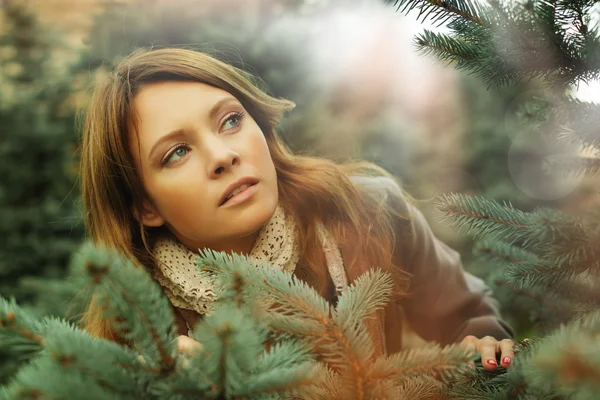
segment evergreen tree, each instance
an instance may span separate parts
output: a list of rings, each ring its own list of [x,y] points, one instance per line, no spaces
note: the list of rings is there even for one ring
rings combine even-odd
[[[466,184],[455,189],[459,193],[476,194],[488,199],[500,202],[510,201],[515,207],[529,212],[543,201],[532,197],[516,185],[511,170],[511,165],[522,165],[535,154],[539,144],[532,140],[520,146],[512,142],[519,131],[519,118],[514,112],[519,103],[525,102],[539,92],[534,89],[538,82],[534,82],[499,88],[493,91],[487,90],[484,84],[472,76],[463,76],[461,80],[460,90],[466,129],[460,141],[466,153],[463,168],[475,180],[467,180]],[[465,266],[472,273],[487,280],[496,297],[502,299],[502,314],[520,336],[529,337],[537,335],[535,321],[537,317],[531,314],[531,304],[526,301],[511,288],[505,286],[503,281],[494,279],[487,263],[475,254],[469,254],[475,242],[466,236],[455,239],[461,244],[453,246],[462,253]],[[560,207],[562,199],[546,201],[546,206]]]
[[[387,398],[594,399],[597,392],[599,329],[597,278],[599,229],[596,208],[582,215],[569,215],[545,206],[526,211],[480,197],[449,193],[439,200],[438,207],[457,225],[489,240],[479,242],[477,249],[487,263],[495,264],[494,278],[529,300],[544,326],[546,336],[527,341],[509,369],[492,372],[459,367],[473,358],[454,347],[407,351],[374,360],[363,318],[383,305],[389,295],[389,278],[375,270],[358,280],[333,309],[302,282],[266,266],[256,265],[244,258],[204,252],[199,263],[221,288],[215,310],[194,328],[192,336],[205,346],[198,353],[187,356],[176,353],[173,319],[166,299],[149,277],[112,252],[87,247],[74,262],[74,274],[102,298],[107,318],[116,320],[127,346],[92,338],[66,322],[53,319],[39,320],[11,302],[4,301],[0,311],[0,355],[7,361],[0,364],[4,385],[0,394],[5,398],[290,398]],[[598,149],[599,106],[571,99],[565,91],[580,79],[597,78],[600,73],[598,31],[591,19],[594,1],[531,1],[523,3],[481,5],[467,1],[405,1],[396,2],[406,10],[418,7],[422,13],[449,24],[452,35],[427,31],[416,39],[423,51],[430,51],[485,80],[490,87],[536,78],[549,87],[548,96],[528,104],[520,112],[541,135]],[[568,172],[598,172],[597,158],[549,157],[547,165],[560,165]]]
[[[530,212],[518,210],[509,202],[500,203],[483,197],[452,193],[440,197],[437,206],[450,220],[452,226],[464,228],[480,240],[475,249],[485,263],[493,265],[492,281],[509,288],[528,304],[531,312],[547,335],[528,342],[526,350],[505,373],[474,373],[470,379],[456,381],[450,392],[458,398],[523,399],[597,399],[599,365],[597,356],[599,345],[598,278],[599,270],[597,206],[578,215],[570,215],[549,207],[536,207]],[[431,1],[404,0],[394,2],[402,11],[419,10],[419,16],[433,16],[434,21],[448,23],[449,35],[426,30],[415,38],[418,48],[477,76],[491,87],[513,84],[525,80],[537,79],[545,85],[547,94],[524,105],[518,112],[523,122],[523,131],[540,140],[551,140],[563,145],[573,142],[594,150],[599,148],[600,105],[573,99],[568,93],[570,86],[580,81],[600,78],[600,38],[597,21],[592,19],[598,3],[593,1],[534,1],[501,3],[494,0],[485,5],[465,0],[437,2]],[[561,168],[562,173],[597,173],[600,159],[556,152],[545,157],[540,168]]]
[[[204,250],[197,261],[203,278],[213,280],[218,296],[213,308],[192,330],[190,336],[203,346],[190,354],[177,352],[174,318],[168,300],[160,288],[145,272],[113,251],[94,247],[88,244],[73,259],[73,279],[99,296],[106,317],[114,321],[126,346],[96,338],[63,321],[51,317],[39,321],[13,303],[2,300],[0,304],[0,350],[11,361],[0,364],[0,399],[189,399],[204,398],[227,399],[278,399],[282,398],[325,399],[420,399],[443,398],[444,384],[462,372],[474,356],[456,344],[442,348],[437,345],[376,357],[365,322],[367,316],[384,306],[392,292],[392,282],[388,274],[373,270],[360,277],[341,295],[335,309],[318,295],[316,291],[292,275],[250,258]]]
[[[74,132],[73,114],[69,106],[70,78],[52,58],[53,52],[63,46],[59,38],[50,30],[40,25],[33,13],[20,2],[8,2],[0,8],[0,13],[7,27],[0,35],[0,50],[2,67],[0,71],[0,124],[2,128],[0,138],[0,256],[0,293],[5,297],[15,297],[22,304],[32,304],[38,313],[63,314],[71,291],[59,283],[65,275],[70,255],[78,246],[83,235],[79,212],[74,205],[76,136]]]

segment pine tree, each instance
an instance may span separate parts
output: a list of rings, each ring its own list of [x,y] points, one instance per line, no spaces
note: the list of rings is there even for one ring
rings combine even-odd
[[[537,82],[523,83],[498,89],[493,91],[487,90],[482,82],[471,76],[460,76],[461,101],[466,129],[461,138],[461,145],[465,150],[464,170],[472,179],[465,180],[465,184],[452,190],[463,193],[476,194],[497,202],[510,201],[515,207],[525,211],[532,211],[542,200],[532,197],[516,184],[510,167],[525,164],[532,158],[539,147],[539,143],[532,139],[524,143],[514,143],[517,134],[524,136],[528,133],[510,129],[519,123],[520,119],[513,111],[520,104],[531,99],[537,92],[536,87],[541,85]],[[496,297],[502,299],[502,314],[521,338],[537,335],[536,316],[531,314],[531,304],[500,280],[495,280],[487,261],[470,252],[474,244],[470,238],[462,236],[455,239],[461,244],[452,246],[463,254],[463,262],[469,272],[487,280]],[[558,208],[569,199],[544,200],[546,206]]]
[[[600,380],[599,347],[598,243],[599,235],[597,206],[578,215],[570,215],[548,207],[537,207],[529,212],[518,210],[509,202],[501,203],[479,196],[451,193],[440,197],[437,206],[451,222],[451,226],[460,228],[480,239],[475,250],[493,269],[491,281],[509,288],[529,305],[532,315],[543,328],[545,336],[527,342],[525,349],[505,373],[481,373],[455,383],[450,392],[458,398],[521,399],[596,399]],[[578,143],[584,148],[599,149],[600,105],[573,99],[568,89],[577,82],[600,78],[600,38],[597,21],[592,19],[598,3],[593,1],[530,1],[501,3],[494,0],[484,5],[467,0],[451,1],[428,1],[404,0],[394,2],[405,13],[417,8],[420,17],[432,16],[434,21],[446,24],[452,33],[444,34],[426,30],[415,38],[418,48],[478,77],[492,88],[534,79],[546,85],[546,95],[524,105],[518,112],[522,118],[524,131],[543,140],[552,140],[559,144]],[[559,168],[562,174],[597,173],[600,160],[594,157],[584,157],[558,153],[547,155],[544,168]]]
[[[63,45],[59,37],[38,22],[33,12],[20,2],[6,2],[0,9],[0,16],[4,21],[6,28],[0,35],[0,50],[2,67],[0,71],[0,124],[2,128],[0,138],[0,272],[0,293],[5,297],[15,297],[23,305],[30,304],[40,314],[63,315],[70,290],[59,283],[65,274],[71,252],[79,245],[83,235],[79,212],[74,204],[75,182],[75,151],[77,138],[74,131],[73,114],[69,106],[70,76],[51,58]],[[39,296],[43,292],[43,300]]]
[[[197,261],[203,278],[213,280],[218,297],[211,310],[192,330],[190,336],[203,346],[191,354],[177,352],[174,318],[168,299],[147,273],[113,251],[86,244],[73,258],[72,279],[98,296],[104,309],[104,317],[114,320],[126,346],[93,337],[64,321],[53,318],[38,320],[12,302],[0,300],[0,352],[9,362],[0,363],[0,399],[189,399],[204,398],[227,399],[281,399],[285,398],[322,399],[442,399],[446,383],[463,374],[473,354],[456,344],[441,348],[438,344],[375,358],[371,339],[364,318],[383,306],[392,294],[392,282],[388,274],[375,269],[359,278],[340,297],[335,309],[305,283],[290,274],[250,258],[204,250]]]

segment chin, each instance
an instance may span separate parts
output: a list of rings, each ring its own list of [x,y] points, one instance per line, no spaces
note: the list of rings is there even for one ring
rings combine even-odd
[[[242,210],[238,210],[234,221],[231,221],[235,230],[237,235],[246,236],[255,233],[265,225],[271,218],[275,212],[278,204],[278,199],[277,194],[274,196],[268,196],[268,198],[256,199],[257,200],[254,204],[247,206]]]
[[[249,219],[253,221],[254,228],[252,231],[258,230],[268,222],[274,214],[278,204],[278,199],[276,195],[267,200],[262,200],[255,205],[255,207],[249,207],[248,211],[250,211]]]

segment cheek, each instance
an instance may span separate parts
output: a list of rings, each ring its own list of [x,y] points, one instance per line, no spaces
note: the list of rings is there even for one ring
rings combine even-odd
[[[199,167],[196,165],[183,165],[180,169],[164,175],[154,181],[151,194],[162,215],[169,221],[184,221],[192,218],[195,220],[201,217],[210,216],[211,212],[209,208],[210,200],[210,196],[206,189],[207,185],[205,181],[201,179],[201,174],[197,173]]]
[[[274,173],[274,167],[273,163],[266,140],[259,130],[259,135],[254,136],[251,145],[248,147],[251,149],[252,153],[251,153],[256,163],[256,165],[262,169],[261,173],[267,174]]]
[[[214,229],[207,229],[207,227],[212,227],[219,226],[215,205],[212,198],[207,195],[206,191],[198,188],[188,182],[188,184],[166,191],[161,203],[161,207],[162,215],[170,225],[182,234],[188,237],[196,237],[208,234],[215,233]]]

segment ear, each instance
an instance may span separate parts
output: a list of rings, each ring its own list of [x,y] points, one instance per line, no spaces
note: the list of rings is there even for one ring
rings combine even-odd
[[[148,227],[157,227],[162,226],[165,222],[164,218],[159,214],[155,207],[150,204],[145,200],[143,202],[141,213],[136,210],[135,214],[135,218],[139,221],[144,225]]]

